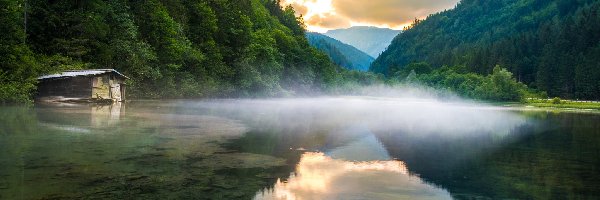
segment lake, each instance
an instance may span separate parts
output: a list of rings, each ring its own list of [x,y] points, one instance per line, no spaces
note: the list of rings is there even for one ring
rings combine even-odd
[[[172,101],[136,101],[108,106],[68,105],[0,106],[0,199],[336,199],[600,199],[600,115],[596,113],[555,111],[505,107],[471,103],[403,98],[348,97],[322,97],[324,98]]]

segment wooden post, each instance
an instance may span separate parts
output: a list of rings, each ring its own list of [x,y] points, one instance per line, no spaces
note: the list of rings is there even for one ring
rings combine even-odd
[[[125,101],[126,99],[126,92],[125,94],[126,88],[125,89],[126,85],[124,84],[120,84],[122,92],[121,90],[121,97],[122,101]]]

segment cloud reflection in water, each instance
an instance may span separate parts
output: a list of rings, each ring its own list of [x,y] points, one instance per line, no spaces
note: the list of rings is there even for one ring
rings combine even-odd
[[[406,165],[401,161],[394,160],[380,161],[370,161],[354,162],[331,158],[323,153],[315,152],[306,152],[302,156],[295,173],[290,176],[287,181],[278,180],[276,184],[272,187],[259,192],[254,199],[451,199],[450,194],[444,190],[427,184],[417,177],[409,175]]]
[[[254,199],[386,199],[451,199],[450,194],[445,190],[426,184],[418,177],[410,175],[407,167],[404,162],[392,159],[383,145],[366,126],[356,125],[342,131],[353,140],[342,146],[329,150],[325,153],[317,152],[307,152],[302,155],[294,173],[285,181],[278,180],[273,187],[260,191]]]

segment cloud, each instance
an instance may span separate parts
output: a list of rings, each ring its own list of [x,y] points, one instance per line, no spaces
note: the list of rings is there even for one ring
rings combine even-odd
[[[327,13],[328,14],[318,15],[314,16],[306,20],[305,23],[312,25],[311,26],[323,27],[332,28],[330,29],[345,28],[351,26],[350,20],[346,19],[348,18],[341,17],[338,15],[331,14]]]
[[[290,5],[294,8],[295,12],[298,14],[306,15],[306,14],[308,11],[308,7],[302,4],[297,2],[294,2],[289,4]]]
[[[417,18],[421,18],[433,13],[455,6],[457,0],[370,0],[366,1],[346,0],[333,0],[333,6],[338,13],[347,17],[354,21],[358,22],[378,24],[384,24],[397,25],[404,24]]]
[[[457,4],[459,0],[285,0],[284,4],[293,6],[299,14],[303,15],[309,29],[333,29],[337,28],[348,27],[354,24],[369,25],[382,27],[401,28],[412,21],[416,18],[423,18],[430,14],[452,8]]]

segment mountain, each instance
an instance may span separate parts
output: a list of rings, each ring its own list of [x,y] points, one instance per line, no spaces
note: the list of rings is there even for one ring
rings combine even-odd
[[[250,0],[228,1],[198,0],[147,0],[143,1],[125,0],[91,0],[81,1],[59,0],[54,1],[28,0],[25,7],[21,1],[0,0],[0,29],[7,33],[0,36],[0,101],[28,101],[35,91],[36,76],[71,69],[113,68],[129,76],[129,96],[136,98],[175,98],[273,96],[320,91],[339,82],[340,70],[326,55],[311,48],[305,37],[304,25],[296,18],[294,9],[281,7],[278,0]]]
[[[401,31],[384,28],[371,27],[361,26],[356,26],[345,29],[341,29],[331,30],[323,34],[325,35],[338,40],[342,42],[353,46],[362,51],[375,58],[382,52],[386,49],[394,37],[400,33]]]
[[[368,71],[370,64],[373,62],[374,58],[368,55],[352,46],[343,43],[339,41],[324,35],[317,33],[310,32],[306,33],[306,37],[310,45],[324,52],[331,58],[334,63],[343,67],[351,70]]]
[[[424,20],[416,20],[412,26],[394,39],[391,45],[374,62],[371,67],[372,71],[389,75],[394,71],[415,62],[425,62],[436,68],[444,66],[463,66],[467,71],[482,74],[490,74],[496,65],[506,68],[514,74],[517,79],[536,89],[547,92],[548,96],[559,96],[567,98],[590,99],[600,99],[600,49],[600,0],[500,0],[494,1],[472,0],[463,0],[453,9],[431,15]]]

